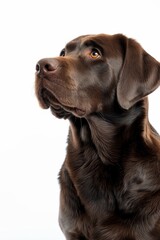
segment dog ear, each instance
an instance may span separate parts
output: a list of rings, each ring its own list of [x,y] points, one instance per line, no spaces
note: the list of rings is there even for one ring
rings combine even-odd
[[[146,52],[142,49],[142,48],[135,40],[131,39],[126,39],[126,51],[124,61],[121,72],[120,73],[117,88],[117,98],[119,103],[121,107],[127,110],[128,109],[141,99],[152,92],[153,91],[160,85],[160,63],[157,61]]]

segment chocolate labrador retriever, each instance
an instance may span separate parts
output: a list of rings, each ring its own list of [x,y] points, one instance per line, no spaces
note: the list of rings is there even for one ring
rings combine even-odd
[[[68,119],[70,123],[67,152],[66,158],[60,172],[59,179],[61,188],[60,199],[60,211],[59,218],[60,226],[67,240],[160,240],[160,139],[158,134],[148,121],[148,105],[147,96],[160,85],[160,63],[148,54],[136,41],[121,34],[113,35],[99,34],[101,35],[87,35],[79,37],[69,42],[61,52],[60,57],[41,59],[36,66],[36,94],[42,107],[49,108],[56,117]]]

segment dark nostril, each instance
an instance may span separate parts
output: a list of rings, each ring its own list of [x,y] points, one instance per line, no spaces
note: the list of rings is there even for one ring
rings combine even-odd
[[[44,70],[49,72],[50,71],[54,71],[55,69],[55,67],[49,63],[47,63],[46,65],[45,63]]]
[[[40,65],[38,64],[36,64],[36,70],[39,74],[40,70]]]

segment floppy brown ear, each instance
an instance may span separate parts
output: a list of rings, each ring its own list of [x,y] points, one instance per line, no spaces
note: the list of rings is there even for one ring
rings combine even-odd
[[[126,51],[123,66],[120,75],[117,87],[117,98],[119,103],[122,108],[127,109],[128,109],[141,99],[156,89],[160,84],[160,63],[157,61],[146,52],[142,49],[142,48],[135,40],[131,39],[127,39],[126,42]]]

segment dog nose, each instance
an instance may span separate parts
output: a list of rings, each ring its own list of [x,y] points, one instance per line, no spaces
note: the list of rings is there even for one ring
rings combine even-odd
[[[36,70],[37,74],[42,74],[40,73],[48,74],[53,72],[57,69],[58,65],[58,61],[55,59],[43,59],[39,61],[36,65]]]

